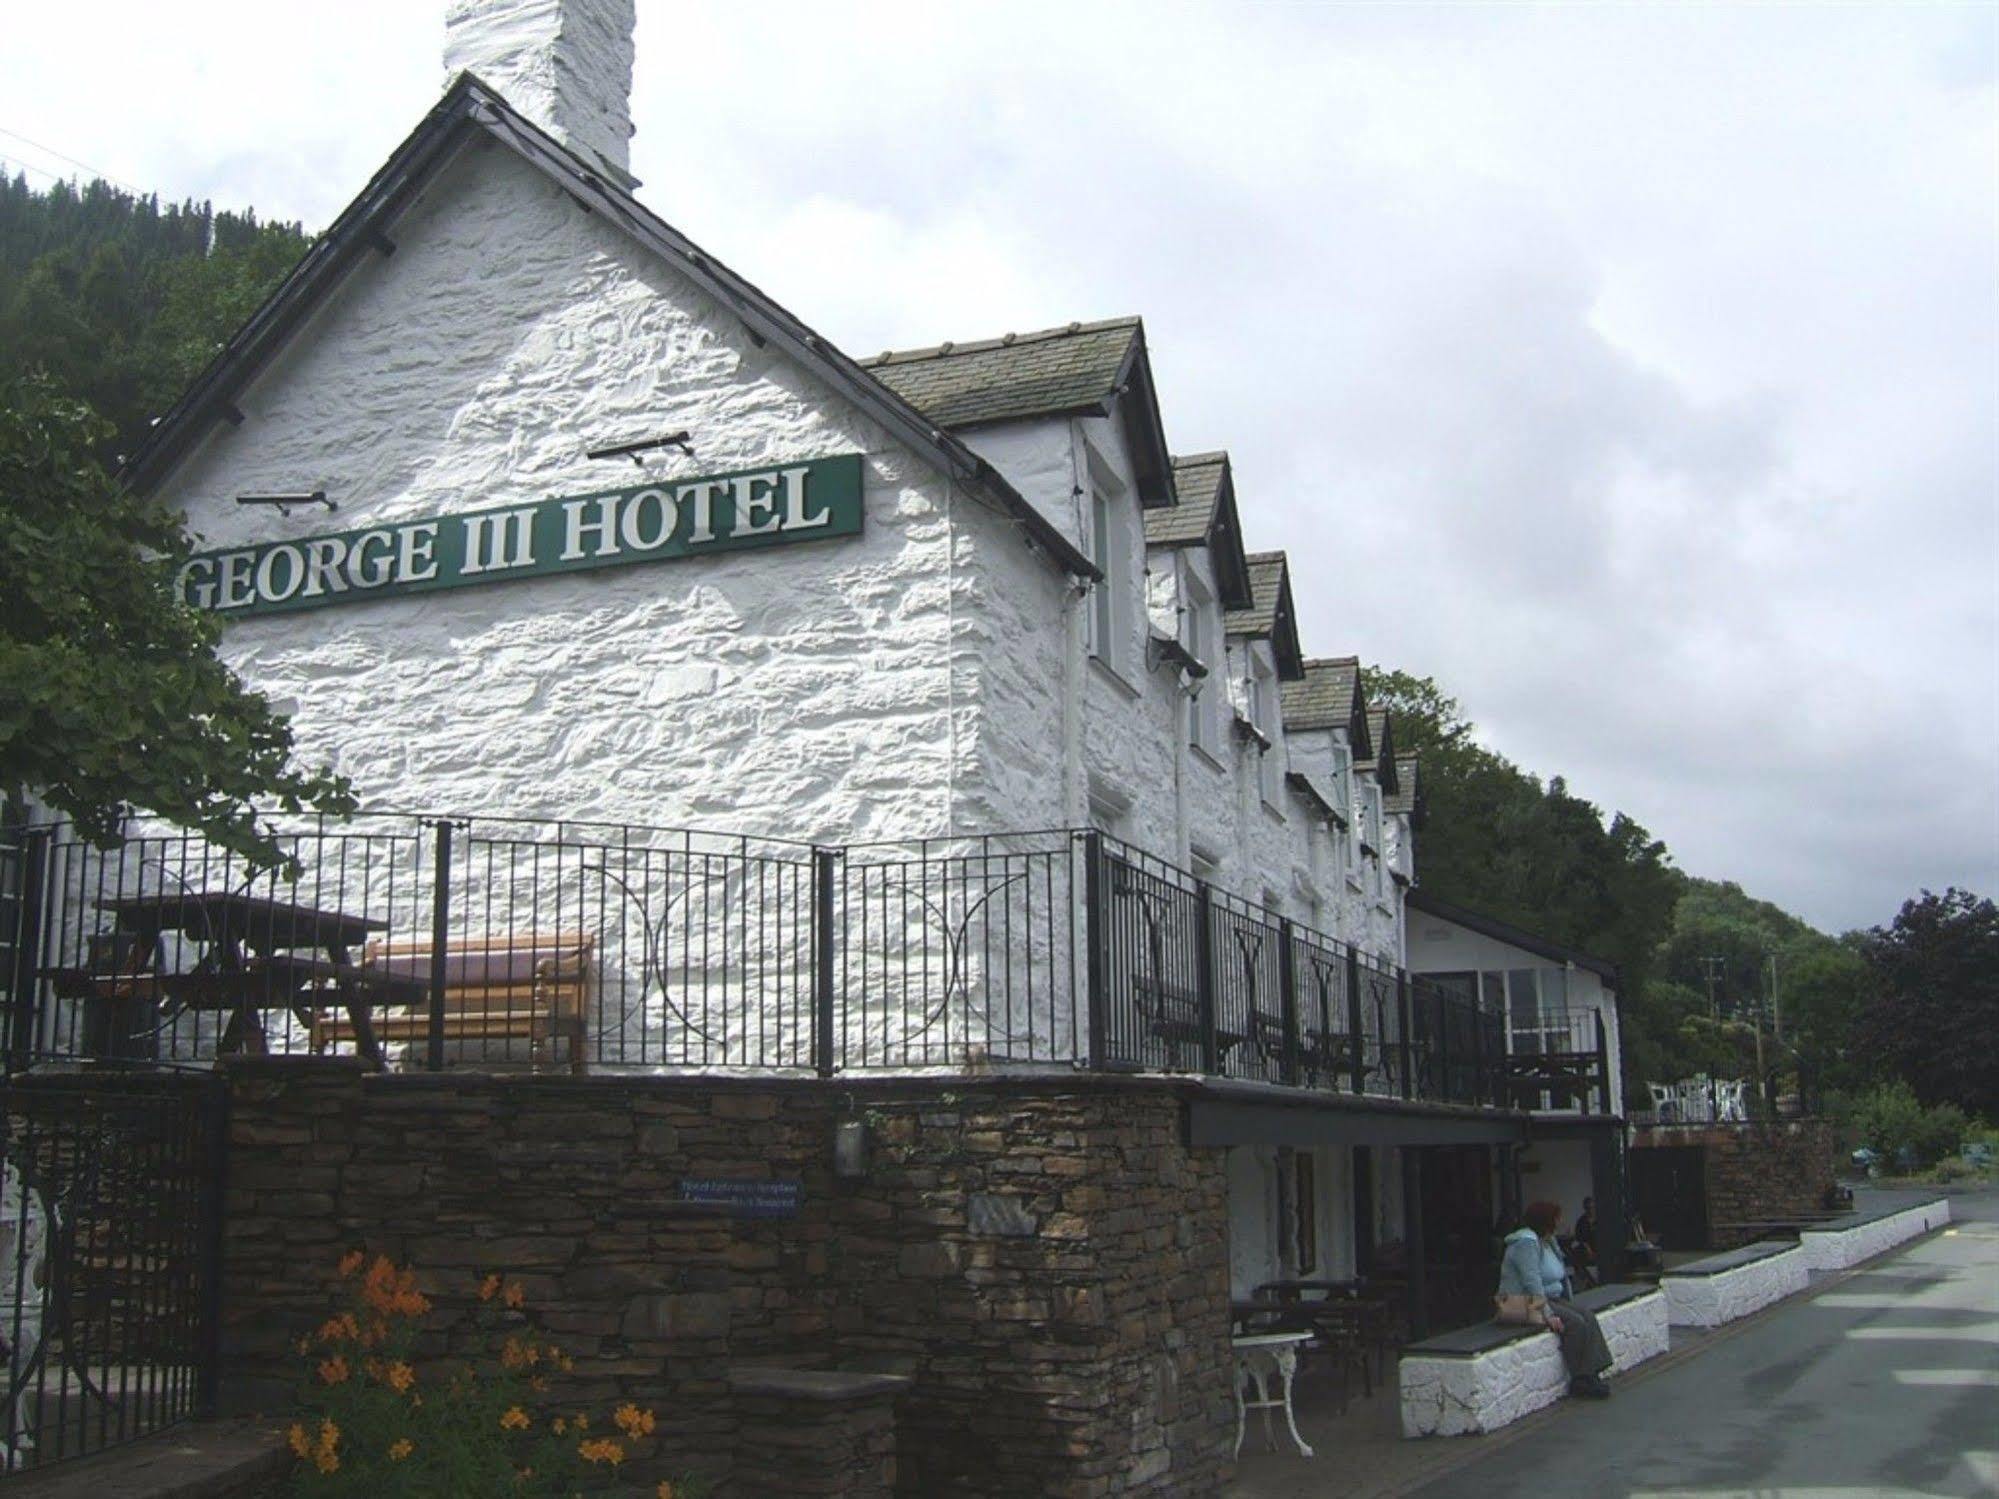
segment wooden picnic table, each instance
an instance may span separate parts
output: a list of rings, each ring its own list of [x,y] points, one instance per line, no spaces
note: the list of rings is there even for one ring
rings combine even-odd
[[[360,1054],[379,1064],[382,1055],[369,1018],[375,1003],[410,1003],[422,993],[422,985],[354,963],[352,947],[389,924],[367,917],[228,890],[178,890],[104,900],[100,906],[113,917],[113,951],[107,960],[47,970],[61,996],[112,1009],[128,1019],[136,1005],[168,1015],[202,1011],[229,1013],[217,1050],[266,1054],[270,1046],[262,1015],[268,1009],[284,1010],[309,1027],[315,1010],[330,1001],[346,1008]],[[204,949],[194,966],[181,972],[165,969],[162,937],[177,932]]]

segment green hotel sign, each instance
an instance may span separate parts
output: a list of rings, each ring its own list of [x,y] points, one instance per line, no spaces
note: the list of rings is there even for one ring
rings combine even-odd
[[[188,604],[232,616],[263,615],[373,599],[857,534],[862,530],[862,458],[856,453],[802,463],[621,489],[192,555],[179,572],[179,590]]]

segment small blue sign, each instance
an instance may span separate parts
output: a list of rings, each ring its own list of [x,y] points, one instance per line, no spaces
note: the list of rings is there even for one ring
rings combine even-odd
[[[795,1180],[774,1180],[710,1178],[706,1179],[681,1179],[678,1196],[682,1201],[726,1205],[736,1218],[791,1218],[797,1216],[802,1200],[802,1182]]]

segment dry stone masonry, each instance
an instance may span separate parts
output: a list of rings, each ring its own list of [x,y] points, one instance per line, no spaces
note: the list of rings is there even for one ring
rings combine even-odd
[[[521,1282],[538,1329],[574,1355],[579,1393],[593,1400],[632,1400],[660,1414],[658,1468],[732,1472],[748,1415],[728,1376],[757,1365],[904,1376],[911,1382],[896,1406],[896,1483],[903,1494],[1099,1496],[1212,1492],[1224,1473],[1234,1429],[1229,1384],[1226,1190],[1221,1152],[1183,1144],[1181,1088],[1158,1080],[785,1081],[696,1078],[378,1075],[336,1062],[234,1062],[225,1264],[224,1369],[235,1409],[281,1409],[297,1366],[292,1343],[327,1314],[331,1263],[358,1245],[413,1263],[442,1325],[432,1355],[449,1355],[482,1275],[496,1269]],[[770,1202],[796,1201],[793,1216],[733,1216],[679,1199],[686,1182],[765,1182]],[[834,1175],[834,1125],[859,1120],[870,1136],[864,1176]],[[876,1436],[821,1432],[860,1463],[878,1456]]]

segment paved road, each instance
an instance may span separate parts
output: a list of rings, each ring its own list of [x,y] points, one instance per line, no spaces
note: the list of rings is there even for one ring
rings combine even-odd
[[[1418,1489],[1420,1499],[1494,1499],[1514,1495],[1553,1499],[1683,1499],[1738,1495],[1767,1499],[1855,1499],[1862,1495],[1999,1496],[1999,1192],[1955,1197],[1953,1228],[1854,1275],[1812,1299],[1790,1303],[1680,1363],[1634,1379],[1606,1405],[1564,1407],[1561,1418]]]

